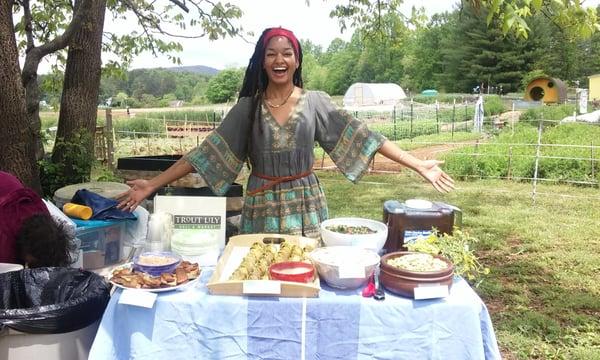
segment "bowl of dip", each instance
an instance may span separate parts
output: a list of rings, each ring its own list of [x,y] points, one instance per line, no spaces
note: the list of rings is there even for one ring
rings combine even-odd
[[[134,270],[146,273],[152,276],[159,276],[164,273],[173,273],[182,260],[180,256],[171,252],[162,252],[155,251],[151,252],[144,252],[134,258],[133,263]]]
[[[270,279],[274,280],[298,282],[307,283],[313,281],[314,279],[315,270],[312,264],[306,262],[294,261],[289,261],[287,262],[281,262],[273,264],[269,267],[269,271]]]

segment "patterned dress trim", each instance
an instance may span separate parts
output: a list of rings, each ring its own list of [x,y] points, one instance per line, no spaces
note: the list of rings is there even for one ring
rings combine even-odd
[[[184,156],[184,159],[190,163],[203,178],[214,193],[220,196],[224,195],[235,180],[243,165],[243,161],[240,160],[229,147],[227,143],[217,131],[212,131],[207,137],[199,146]]]
[[[350,181],[357,183],[368,168],[369,164],[379,148],[382,146],[386,139],[385,137],[379,134],[371,132],[365,124],[359,121],[353,119],[347,114],[349,120],[333,150],[329,154],[336,165]]]
[[[263,105],[261,105],[262,117],[270,127],[272,136],[271,142],[273,145],[273,150],[278,151],[283,151],[293,149],[296,147],[295,134],[295,129],[297,125],[297,119],[304,106],[306,92],[303,90],[300,97],[286,121],[283,125],[279,124],[267,108]]]
[[[300,186],[289,189],[269,190],[261,195],[246,197],[242,214],[241,233],[250,233],[263,232],[270,233],[303,234],[310,237],[319,237],[319,224],[329,217],[325,199],[320,185],[316,183],[308,186]]]

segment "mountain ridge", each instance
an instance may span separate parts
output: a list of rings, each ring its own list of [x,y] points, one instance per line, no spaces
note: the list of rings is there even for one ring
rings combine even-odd
[[[160,69],[168,71],[181,73],[182,72],[188,72],[200,74],[204,75],[213,76],[217,74],[217,73],[221,71],[215,68],[203,65],[190,65],[186,66],[165,67],[147,68],[133,69],[129,71],[136,70],[145,70]]]

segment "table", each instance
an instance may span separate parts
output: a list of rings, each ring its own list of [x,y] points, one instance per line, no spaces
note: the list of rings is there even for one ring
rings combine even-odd
[[[200,281],[184,290],[160,293],[152,309],[119,304],[120,289],[114,293],[104,314],[89,355],[90,360],[113,359],[304,359],[501,359],[489,314],[485,305],[465,281],[459,278],[455,279],[449,297],[442,299],[414,301],[387,293],[384,302],[360,296],[360,290],[342,291],[329,288],[323,283],[319,298],[291,298],[224,296],[210,295],[205,285],[212,273],[205,270]]]

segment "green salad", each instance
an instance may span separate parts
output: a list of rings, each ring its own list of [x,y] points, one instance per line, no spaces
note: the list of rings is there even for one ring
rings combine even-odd
[[[339,233],[346,234],[372,234],[377,232],[373,230],[372,229],[366,226],[361,226],[341,225],[333,225],[324,227],[328,230]]]

